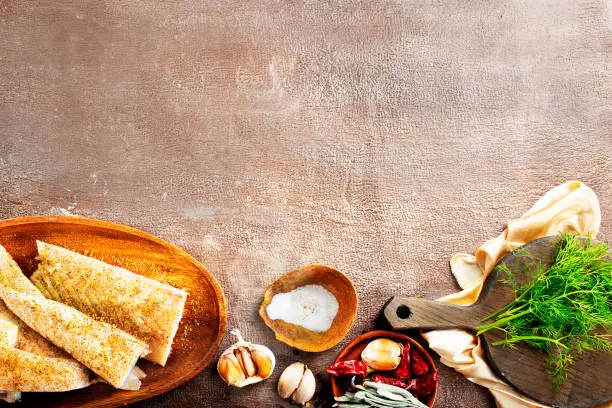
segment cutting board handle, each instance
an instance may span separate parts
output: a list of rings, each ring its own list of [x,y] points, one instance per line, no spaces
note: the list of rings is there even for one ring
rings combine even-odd
[[[412,329],[433,329],[464,328],[473,329],[480,324],[480,318],[484,317],[483,310],[478,306],[460,306],[452,305],[441,302],[416,298],[396,296],[390,299],[384,309],[384,315],[387,320],[393,329],[397,330]]]

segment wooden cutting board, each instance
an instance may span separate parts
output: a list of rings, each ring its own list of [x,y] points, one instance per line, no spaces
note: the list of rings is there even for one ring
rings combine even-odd
[[[137,363],[147,374],[139,391],[122,391],[105,384],[96,384],[85,389],[63,393],[25,393],[19,407],[88,408],[117,407],[149,398],[177,387],[193,377],[204,369],[216,355],[225,331],[227,314],[225,298],[221,288],[215,279],[202,265],[189,255],[171,244],[137,229],[104,221],[77,217],[38,216],[0,221],[0,242],[19,264],[26,275],[30,276],[36,266],[36,240],[40,240],[76,251],[185,290],[189,293],[183,318],[173,344],[173,350],[166,366],[162,367],[143,360]]]
[[[557,393],[544,367],[545,359],[542,353],[531,347],[518,342],[516,348],[490,346],[493,342],[504,339],[504,334],[498,330],[492,330],[480,336],[488,360],[494,371],[520,392],[544,404],[563,407],[587,408],[612,400],[612,354],[587,352],[570,369],[568,381]],[[472,306],[465,307],[446,304],[441,302],[405,297],[393,297],[384,309],[384,315],[392,327],[397,330],[408,329],[431,329],[464,328],[472,330],[481,323],[481,319],[499,309],[515,299],[514,293],[508,285],[498,283],[495,271],[488,277],[478,302]],[[521,248],[548,265],[553,263],[553,244],[559,237],[553,236],[534,241]],[[531,274],[523,270],[525,258],[516,256],[516,251],[501,260],[514,272],[518,283],[527,283],[531,278]]]

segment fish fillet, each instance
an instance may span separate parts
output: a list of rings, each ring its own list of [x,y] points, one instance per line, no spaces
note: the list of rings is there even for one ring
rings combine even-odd
[[[4,247],[0,245],[0,285],[2,285],[17,291],[22,292],[33,296],[44,297],[41,293],[23,273],[21,269]]]
[[[7,347],[13,347],[17,344],[18,326],[12,322],[6,319],[0,318],[0,345]]]
[[[97,321],[73,308],[63,304],[49,299],[41,298],[12,290],[4,286],[0,286],[0,296],[11,311],[31,328],[59,347],[66,351],[73,357],[115,387],[122,388],[130,377],[139,357],[144,356],[148,351],[146,343],[109,324]]]
[[[184,291],[98,260],[63,248],[38,241],[40,265],[31,278],[34,283],[47,297],[69,305],[96,319],[115,325],[147,343],[152,351],[145,358],[162,366],[166,364],[183,312],[187,296]]]
[[[0,300],[0,326],[4,328],[0,336],[5,339],[0,352],[0,398],[12,403],[19,398],[19,391],[34,391],[38,392],[65,391],[87,387],[90,383],[91,372],[63,351],[56,347],[27,326],[10,311],[2,300]],[[3,246],[0,245],[0,284],[12,289],[22,291],[34,297],[44,297],[40,292],[23,274],[20,268]]]
[[[89,370],[82,370],[81,364],[74,360],[47,357],[0,345],[0,389],[7,391],[36,392],[58,392],[84,388],[91,384]]]
[[[19,326],[11,321],[0,318],[0,390],[0,399],[10,403],[18,401],[21,397],[21,392],[31,391],[40,392],[67,391],[86,387],[90,385],[90,371],[71,358],[51,357],[35,354],[15,348],[17,344]]]
[[[18,335],[16,347],[22,350],[45,356],[71,358],[62,351],[56,347],[25,325],[0,301],[0,318],[12,323],[18,327]],[[23,273],[18,265],[2,245],[0,245],[0,284],[17,291],[26,293],[33,296],[43,298],[44,296],[28,278]]]
[[[18,326],[10,321],[0,318],[0,354],[4,348],[9,349],[14,348],[17,342]],[[18,401],[21,397],[21,392],[17,391],[0,391],[0,399],[6,402],[11,403]],[[0,368],[0,372],[3,370]]]

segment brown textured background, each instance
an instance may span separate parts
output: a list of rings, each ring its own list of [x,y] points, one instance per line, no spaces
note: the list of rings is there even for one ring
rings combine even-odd
[[[394,294],[439,296],[458,290],[448,269],[448,259],[457,251],[469,251],[502,230],[505,221],[524,212],[546,190],[569,179],[580,178],[598,192],[602,205],[602,234],[612,235],[612,196],[610,160],[612,153],[612,3],[608,1],[374,1],[148,2],[112,0],[83,2],[53,1],[0,1],[0,217],[69,213],[121,222],[160,236],[193,254],[218,278],[229,300],[229,327],[240,327],[247,338],[271,346],[280,360],[272,380],[244,389],[227,389],[210,368],[180,389],[141,404],[137,407],[246,407],[289,406],[276,399],[275,387],[282,368],[297,359],[307,362],[319,374],[348,339],[371,327],[385,300]],[[277,342],[256,314],[265,287],[283,273],[313,261],[336,266],[352,278],[360,294],[360,315],[347,340],[332,350],[314,355],[298,353]],[[494,406],[487,392],[442,366],[438,408],[478,408]]]

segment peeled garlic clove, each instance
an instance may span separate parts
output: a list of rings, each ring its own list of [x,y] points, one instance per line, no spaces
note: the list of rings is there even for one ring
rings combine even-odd
[[[274,363],[272,359],[270,359],[269,355],[257,349],[253,349],[251,352],[251,357],[254,363],[257,368],[257,375],[262,378],[266,378],[269,377],[274,367]]]
[[[296,403],[299,404],[304,404],[312,399],[314,395],[316,388],[316,383],[315,378],[311,370],[306,367],[301,381],[297,389],[290,398]]]
[[[234,353],[238,359],[241,365],[243,371],[247,377],[252,377],[257,374],[257,370],[251,357],[251,353],[248,348],[244,347],[240,347],[234,351]]]
[[[237,337],[238,341],[222,353],[217,365],[217,369],[220,376],[227,384],[240,387],[259,382],[267,378],[271,375],[275,365],[275,358],[270,349],[264,346],[247,342],[242,337],[239,331],[235,329],[230,332]]]
[[[296,362],[287,367],[282,374],[279,380],[278,387],[278,392],[281,398],[286,399],[290,399],[295,403],[300,404],[304,404],[311,400],[314,395],[316,388],[316,380],[311,370],[302,363]]]
[[[394,370],[399,365],[401,358],[403,345],[386,338],[380,338],[370,342],[362,352],[361,357],[368,367],[374,370],[379,370],[383,371]]]
[[[220,375],[225,382],[230,385],[236,385],[241,383],[245,381],[246,377],[242,369],[238,360],[235,355],[231,354],[222,355],[219,360],[217,366],[218,371]]]
[[[282,399],[288,399],[297,389],[303,376],[305,369],[305,364],[298,362],[296,362],[287,367],[282,373],[278,383],[278,393]]]

